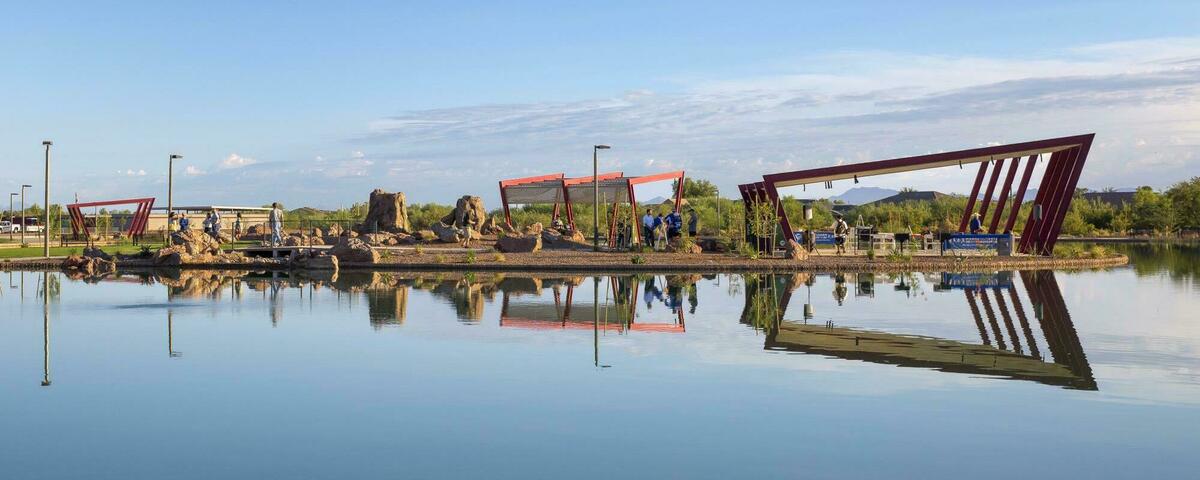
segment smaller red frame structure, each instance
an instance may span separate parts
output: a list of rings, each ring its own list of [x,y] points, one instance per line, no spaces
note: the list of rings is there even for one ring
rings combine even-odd
[[[151,197],[139,198],[94,202],[74,203],[66,206],[70,217],[73,236],[91,241],[91,232],[86,223],[82,208],[100,207],[118,205],[137,205],[126,234],[129,238],[137,240],[144,235],[155,199]]]
[[[679,212],[682,206],[685,171],[674,171],[650,175],[627,177],[621,172],[610,172],[597,175],[595,179],[591,176],[566,178],[564,174],[558,173],[504,180],[499,182],[501,200],[507,225],[512,227],[510,208],[510,190],[515,188],[542,189],[541,194],[548,197],[532,203],[554,204],[553,218],[559,218],[560,206],[566,215],[568,224],[575,227],[572,203],[592,203],[591,192],[593,182],[598,184],[602,192],[607,192],[605,197],[612,197],[612,208],[614,213],[608,226],[610,246],[615,245],[617,224],[616,211],[621,203],[630,203],[632,215],[631,224],[635,227],[641,224],[638,220],[636,195],[634,189],[636,185],[672,180],[677,182],[674,194],[674,211]],[[640,235],[633,234],[630,239],[634,243],[641,243]],[[553,193],[553,199],[548,198]]]

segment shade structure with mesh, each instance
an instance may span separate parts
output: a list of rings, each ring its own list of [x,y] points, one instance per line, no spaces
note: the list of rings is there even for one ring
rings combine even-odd
[[[621,172],[608,172],[596,176],[568,177],[561,173],[557,173],[499,181],[500,193],[506,224],[512,226],[510,204],[543,205],[550,204],[554,206],[552,218],[557,219],[562,215],[566,217],[566,223],[575,229],[573,204],[592,205],[594,196],[599,198],[599,202],[612,210],[608,227],[610,246],[614,244],[618,220],[617,216],[620,205],[631,205],[632,225],[638,225],[636,192],[633,188],[637,185],[665,181],[676,181],[674,210],[678,212],[682,203],[682,191],[685,175],[684,170],[641,176],[626,176]],[[631,241],[636,244],[641,242],[640,235],[631,235]]]
[[[842,165],[764,175],[762,181],[738,186],[747,205],[757,202],[773,202],[785,238],[794,238],[793,229],[780,201],[779,188],[812,184],[825,184],[828,188],[835,181],[852,179],[856,182],[865,177],[955,166],[978,165],[971,192],[961,218],[959,232],[965,231],[972,214],[978,213],[983,230],[989,233],[1012,232],[1030,180],[1039,161],[1045,165],[1041,182],[1033,200],[1035,214],[1027,217],[1017,249],[1020,253],[1048,255],[1052,253],[1095,134],[1078,135],[846,165]],[[1001,170],[1007,169],[994,210],[992,197],[1001,178]],[[1020,185],[1012,186],[1020,173]],[[1015,196],[1010,204],[1008,198],[1011,192]]]

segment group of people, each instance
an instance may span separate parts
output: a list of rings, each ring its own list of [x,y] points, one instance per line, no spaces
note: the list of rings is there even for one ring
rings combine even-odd
[[[645,214],[642,218],[641,237],[645,245],[651,245],[660,250],[676,238],[681,237],[684,227],[683,217],[677,210],[665,215],[659,213],[656,217],[651,209],[646,209]],[[694,237],[698,234],[698,213],[693,209],[688,209],[687,231],[689,236]]]
[[[273,203],[268,216],[268,223],[271,233],[269,242],[272,246],[283,244],[283,212],[278,203]],[[222,215],[215,209],[206,213],[202,226],[204,232],[220,242],[221,239],[221,231],[223,227]],[[177,224],[179,231],[188,231],[191,226],[191,220],[186,213],[181,212],[177,215],[172,213],[169,223],[173,229]],[[237,212],[233,224],[232,239],[236,241],[242,236],[244,226],[242,212]]]

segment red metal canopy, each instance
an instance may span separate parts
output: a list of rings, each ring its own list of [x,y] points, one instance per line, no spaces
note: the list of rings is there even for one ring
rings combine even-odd
[[[1018,252],[1051,255],[1095,134],[1079,135],[862,163],[764,175],[762,181],[739,186],[745,203],[770,201],[776,204],[781,226],[787,239],[793,237],[793,230],[779,200],[778,188],[790,186],[832,182],[839,180],[975,163],[980,165],[960,223],[959,231],[965,231],[972,213],[979,212],[982,224],[991,233],[1012,231],[1036,162],[1042,155],[1049,154],[1045,172],[1034,201],[1035,211],[1040,208],[1041,218],[1031,214],[1023,230]],[[1026,162],[1013,204],[1009,208],[1004,230],[998,230],[1017,171],[1022,161]],[[996,185],[1006,161],[1010,164],[995,210],[989,212]],[[984,195],[978,198],[984,178],[989,178]],[[990,178],[987,171],[990,165],[994,165]],[[989,222],[988,213],[993,214]]]

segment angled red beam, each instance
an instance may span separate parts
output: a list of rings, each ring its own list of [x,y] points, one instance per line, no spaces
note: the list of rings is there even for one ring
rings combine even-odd
[[[969,220],[974,212],[975,203],[987,171],[988,162],[981,162],[980,166],[971,191],[968,197],[966,206],[963,213],[958,231],[965,232],[967,228]]]
[[[1029,182],[1038,159],[1039,155],[1032,155],[1027,159],[1026,167],[1019,185],[1014,202],[1009,213],[1004,232],[1007,233],[1012,232],[1025,196]]]
[[[636,185],[673,179],[681,180],[684,176],[684,171],[674,171],[672,172],[667,172],[658,174],[634,177],[629,177],[628,181],[632,184]]]
[[[995,161],[993,167],[992,174],[985,192],[980,209],[980,216],[981,228],[987,217],[995,187],[998,181],[1002,169],[1006,159],[1001,158]]]
[[[573,209],[569,194],[569,190],[564,186],[562,189],[563,198],[563,202],[565,209],[568,223],[573,231],[576,227],[574,216]]]
[[[1013,183],[1015,179],[1015,175],[1020,165],[1020,158],[1013,158],[1009,168],[997,201],[997,205],[988,230],[989,234],[995,234],[1001,218],[1005,212],[1004,208],[1008,200]]]
[[[1060,161],[1060,166],[1056,171],[1053,183],[1049,185],[1051,193],[1043,209],[1043,219],[1041,223],[1036,229],[1033,246],[1033,252],[1040,255],[1049,255],[1046,246],[1056,218],[1059,214],[1059,208],[1065,200],[1068,201],[1073,192],[1068,191],[1069,180],[1077,155],[1077,149],[1072,149],[1065,152]]]
[[[143,198],[136,198],[117,200],[102,201],[92,202],[74,203],[66,205],[68,208],[72,207],[84,208],[128,204],[134,204],[147,201],[152,201],[153,197],[145,197]]]
[[[803,183],[812,183],[825,180],[829,177],[834,180],[848,178],[854,175],[861,176],[886,173],[893,171],[907,171],[944,166],[951,166],[957,163],[983,162],[998,157],[1008,158],[1062,149],[1077,145],[1090,138],[1092,134],[1080,135],[1002,145],[884,160],[764,175],[764,181],[769,184],[797,185]]]
[[[1040,205],[1041,213],[1041,219],[1034,219],[1032,214],[1026,230],[1022,232],[1022,240],[1021,245],[1023,253],[1040,253],[1043,240],[1043,233],[1045,225],[1050,222],[1050,206],[1057,202],[1061,183],[1060,177],[1064,176],[1065,165],[1070,155],[1070,151],[1061,151],[1053,155],[1041,182],[1039,186],[1038,201],[1033,205],[1036,210]]]
[[[503,210],[505,218],[505,223],[510,227],[512,226],[511,219],[509,204],[507,200],[505,181],[499,181],[499,188],[502,205]]]
[[[775,184],[767,182],[763,182],[766,192],[767,200],[773,203],[776,209],[776,214],[784,234],[785,239],[791,239],[795,238],[792,227],[784,209],[782,202]]]
[[[153,209],[154,199],[150,199],[145,205],[142,213],[140,217],[140,221],[137,228],[136,233],[139,237],[144,234],[148,226],[149,217]]]
[[[1031,208],[1031,211],[1021,232],[1021,237],[1018,248],[1018,251],[1022,253],[1028,253],[1030,244],[1032,243],[1035,236],[1035,230],[1038,225],[1038,220],[1034,217],[1033,212],[1038,206],[1044,203],[1049,194],[1048,189],[1044,188],[1048,180],[1053,174],[1060,164],[1061,152],[1054,152],[1047,161],[1047,165],[1043,174],[1042,182],[1040,184]]]
[[[642,236],[641,223],[638,216],[638,206],[635,199],[633,185],[627,182],[626,181],[626,186],[631,207],[631,222],[632,220],[630,231],[630,245],[642,245]],[[636,297],[636,282],[635,284],[635,299]]]
[[[555,174],[550,174],[502,180],[500,182],[500,187],[503,188],[525,184],[535,183],[564,178],[565,174],[563,173],[553,173]]]
[[[593,182],[593,177],[590,176],[583,177],[565,178],[561,181],[564,187]],[[623,172],[608,172],[600,174],[596,176],[599,181],[621,178],[623,176]]]
[[[1076,188],[1089,152],[1092,142],[1091,137],[1080,146],[1076,148],[1076,153],[1074,161],[1074,167],[1069,178],[1066,190],[1069,193],[1060,207],[1047,239],[1045,249],[1047,255],[1052,254],[1055,245],[1067,212],[1074,197],[1074,193]]]
[[[685,181],[685,174],[681,171],[678,178],[676,191],[675,197],[675,201],[674,212],[678,214],[681,210],[681,205],[683,197],[683,193]]]

